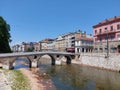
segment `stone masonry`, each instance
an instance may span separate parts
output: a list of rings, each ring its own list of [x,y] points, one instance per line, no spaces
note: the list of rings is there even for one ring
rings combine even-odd
[[[106,53],[84,53],[83,55],[83,52],[80,56],[80,64],[81,64],[89,66],[96,67],[104,69],[107,69],[115,71],[120,71],[120,54],[115,53],[113,54],[109,54],[109,56],[110,57],[106,58]]]

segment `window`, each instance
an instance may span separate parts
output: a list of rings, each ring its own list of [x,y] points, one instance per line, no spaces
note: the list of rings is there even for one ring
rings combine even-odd
[[[95,30],[95,34],[97,34],[97,30]]]
[[[95,42],[97,42],[97,38],[95,38]]]
[[[117,35],[118,40],[120,40],[120,34]]]
[[[110,30],[113,31],[113,26],[110,26]]]
[[[94,52],[98,52],[98,48],[94,48]]]
[[[101,53],[103,50],[104,49],[100,47],[99,49]]]
[[[106,35],[105,40],[107,40],[107,36]]]
[[[100,43],[102,40],[102,38],[100,38]]]
[[[98,48],[101,50],[103,50],[103,48]]]
[[[111,36],[111,41],[114,40],[115,37],[113,36]]]
[[[75,37],[71,37],[71,39],[75,39]]]
[[[105,30],[107,30],[107,27],[105,27]]]
[[[70,42],[73,43],[75,43],[75,41]]]
[[[102,29],[99,29],[99,33],[103,32],[102,31]]]
[[[117,30],[120,30],[120,24],[117,25]]]
[[[94,48],[94,50],[98,50],[98,48]]]
[[[81,41],[82,44],[84,44],[84,41]]]
[[[113,46],[110,48],[110,52],[115,53],[117,50],[117,48]]]
[[[71,46],[74,47],[76,45],[72,44]]]

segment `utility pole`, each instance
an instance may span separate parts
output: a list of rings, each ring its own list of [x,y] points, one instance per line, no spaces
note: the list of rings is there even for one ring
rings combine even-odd
[[[109,56],[109,47],[108,36],[108,29],[107,31],[107,59]]]

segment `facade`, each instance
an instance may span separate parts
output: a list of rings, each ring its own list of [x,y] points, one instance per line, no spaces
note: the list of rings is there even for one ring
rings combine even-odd
[[[111,53],[120,52],[120,16],[116,16],[113,18],[107,19],[93,26],[94,32],[94,52],[107,52]]]
[[[83,32],[79,30],[75,32],[72,32],[59,36],[55,42],[56,50],[61,51],[74,52],[72,53],[77,52],[79,53],[80,52],[91,52],[93,48],[93,37],[90,35],[86,34],[86,32]]]
[[[66,47],[65,42],[65,38],[63,36],[59,36],[55,41],[55,50],[58,51],[65,51],[65,45]]]
[[[13,46],[12,50],[15,52],[19,52],[34,51],[54,51],[73,52],[74,54],[75,50],[77,52],[86,52],[91,51],[91,49],[92,45],[91,47],[92,41],[91,36],[86,34],[84,31],[84,33],[79,30],[76,32],[71,32],[63,35],[57,36],[59,37],[55,39],[51,39],[49,38],[41,40],[38,44],[38,42],[32,42],[26,43],[24,42],[20,44],[16,45]]]
[[[71,32],[66,34],[65,34],[58,37],[55,42],[56,50],[61,51],[74,52],[75,52],[75,32]]]
[[[25,52],[27,47],[27,46],[23,41],[21,44],[17,44],[13,46],[12,47],[12,51],[15,52]]]
[[[12,46],[12,50],[13,52],[17,52],[21,51],[21,49],[19,44]]]
[[[65,48],[67,52],[75,52],[75,32],[71,32],[69,33],[64,35],[65,43]]]
[[[40,51],[40,44],[37,42],[35,42],[33,48],[34,46],[34,51]]]
[[[21,42],[23,43],[12,46],[12,51],[15,52],[26,52],[30,50],[35,51],[39,51],[40,48],[39,45],[40,47],[39,43],[35,42],[31,42],[27,43],[25,42]]]
[[[39,45],[40,45],[40,51],[47,51],[53,48],[52,47],[55,47],[50,45],[51,45],[53,45],[52,42],[54,41],[53,39],[49,39],[49,38],[42,40],[39,42]],[[51,45],[50,44],[51,44]]]
[[[80,31],[78,32],[76,32],[75,37],[75,52],[78,53],[85,52],[83,53],[88,52],[92,52],[93,48],[93,39],[92,35],[89,35],[84,32],[84,33]]]
[[[53,40],[54,41],[49,41],[47,44],[47,49],[50,51],[55,51],[55,41]]]

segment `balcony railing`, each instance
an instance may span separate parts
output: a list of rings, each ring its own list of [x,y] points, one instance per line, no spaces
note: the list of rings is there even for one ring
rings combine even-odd
[[[108,33],[108,34],[112,33],[116,33],[117,32],[114,28],[114,30],[107,30],[109,31],[106,30],[103,32],[96,33],[95,36],[103,35]]]
[[[81,44],[79,45],[74,45],[77,46],[93,46],[93,44]]]

